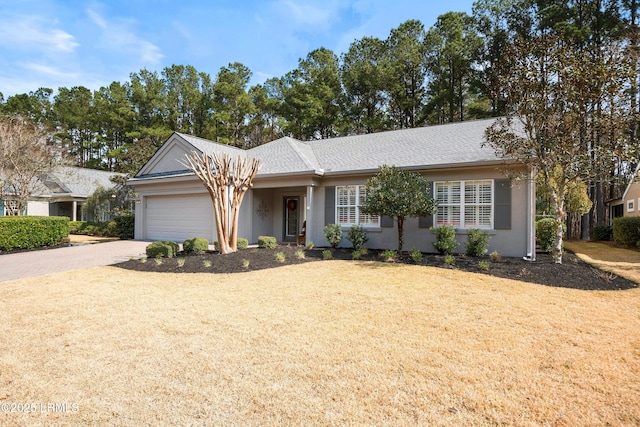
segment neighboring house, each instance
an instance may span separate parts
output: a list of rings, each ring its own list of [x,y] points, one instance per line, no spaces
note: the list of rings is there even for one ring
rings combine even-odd
[[[260,159],[262,166],[241,207],[238,236],[255,243],[260,235],[275,236],[279,241],[294,242],[306,220],[306,239],[318,246],[329,246],[322,232],[327,223],[340,223],[345,231],[353,224],[361,224],[368,232],[368,247],[375,249],[395,249],[397,245],[396,223],[390,218],[365,215],[358,211],[367,179],[376,173],[383,163],[419,172],[432,183],[432,195],[439,203],[438,212],[433,216],[405,220],[405,248],[416,248],[425,252],[433,252],[434,237],[429,227],[450,224],[455,227],[462,252],[468,228],[484,228],[492,235],[488,247],[506,256],[535,257],[535,180],[532,172],[520,163],[499,159],[490,147],[483,146],[485,130],[494,120],[481,120],[459,123],[305,142],[286,137],[246,150],[175,132],[129,182],[137,192],[135,239],[168,239],[178,241],[197,236],[216,241],[212,202],[202,183],[180,163],[190,152],[221,153]],[[343,237],[342,246],[350,243]],[[525,179],[511,179],[517,175]]]
[[[116,175],[123,175],[118,173],[75,167],[58,167],[54,171],[39,178],[34,187],[34,191],[28,203],[26,215],[33,216],[67,216],[73,221],[83,219],[81,205],[100,187],[107,189],[113,188],[114,184],[110,178]],[[7,198],[7,200],[0,200],[0,215],[13,215],[16,208],[15,202]],[[109,218],[97,218],[92,220],[104,220]]]
[[[636,169],[636,170],[633,176],[630,180],[623,194],[621,199],[616,199],[609,202],[610,214],[610,219],[625,216],[640,216],[640,164]]]

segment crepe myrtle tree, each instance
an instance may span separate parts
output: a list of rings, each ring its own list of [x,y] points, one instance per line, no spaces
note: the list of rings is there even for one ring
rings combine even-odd
[[[398,252],[402,252],[403,246],[403,227],[405,219],[409,217],[417,217],[435,214],[437,206],[434,200],[430,195],[430,186],[427,180],[419,174],[405,169],[401,169],[394,166],[382,165],[379,172],[367,181],[364,202],[361,208],[361,212],[372,215],[389,216],[395,218],[398,226]]]
[[[238,155],[233,163],[231,156],[225,153],[221,156],[214,154],[199,153],[194,151],[190,154],[185,155],[186,161],[179,162],[193,172],[201,181],[209,193],[213,203],[215,216],[219,250],[222,255],[237,251],[237,235],[239,215],[239,210],[245,194],[252,187],[254,179],[261,165],[258,159],[249,159]]]

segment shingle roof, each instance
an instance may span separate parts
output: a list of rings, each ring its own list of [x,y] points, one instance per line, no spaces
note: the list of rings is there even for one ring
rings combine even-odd
[[[202,138],[186,134],[175,132],[181,137],[194,147],[199,150],[203,152],[208,154],[217,153],[227,153],[233,156],[241,155],[245,155],[246,151],[242,149],[228,145],[215,142]]]
[[[46,188],[46,192],[51,195],[66,194],[83,197],[87,197],[94,193],[100,186],[106,189],[112,188],[115,184],[109,179],[113,176],[122,174],[105,171],[75,167],[59,167],[40,180]]]
[[[495,121],[491,119],[465,122],[353,136],[314,141],[310,143],[319,163],[327,173],[375,169],[384,164],[402,167],[413,167],[447,165],[493,161],[497,160],[494,150],[489,147],[483,147],[482,144],[485,140],[484,131]]]
[[[284,137],[266,144],[248,150],[245,154],[249,157],[254,157],[261,160],[262,166],[260,170],[260,174],[293,173],[300,172],[314,172],[321,169],[316,157],[309,143],[300,141],[289,137]]]
[[[444,166],[450,166],[458,164],[480,164],[484,162],[494,162],[499,160],[492,148],[483,145],[485,138],[485,131],[496,119],[487,119],[441,125],[311,141],[307,142],[285,137],[248,150],[241,149],[184,134],[178,134],[197,149],[207,153],[227,153],[233,156],[238,154],[259,159],[262,164],[259,175],[305,173],[344,173],[375,170],[384,164],[410,168]]]

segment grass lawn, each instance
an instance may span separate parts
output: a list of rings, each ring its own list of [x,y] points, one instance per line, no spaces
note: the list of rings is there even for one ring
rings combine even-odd
[[[610,426],[640,425],[640,288],[624,291],[586,291],[550,287],[437,268],[362,262],[326,261],[230,275],[138,273],[111,267],[93,268],[0,284],[0,404],[60,403],[77,404],[77,412],[16,413],[0,414],[0,425],[424,425]]]
[[[580,258],[586,262],[595,266],[602,270],[611,272],[617,275],[628,279],[640,284],[640,251],[616,247],[606,243],[586,241],[565,241],[565,247],[576,254]]]

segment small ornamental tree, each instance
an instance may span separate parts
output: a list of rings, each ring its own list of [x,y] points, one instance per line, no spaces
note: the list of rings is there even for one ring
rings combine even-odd
[[[437,208],[434,200],[430,195],[430,186],[428,181],[417,173],[391,166],[383,165],[378,173],[367,181],[366,188],[366,195],[360,211],[366,214],[395,217],[398,228],[398,252],[402,252],[403,244],[403,225],[406,218],[430,215],[434,214]]]
[[[194,151],[186,156],[186,161],[181,163],[196,175],[207,189],[213,202],[217,234],[220,254],[225,254],[237,251],[237,233],[240,207],[246,192],[252,187],[254,179],[260,167],[260,162],[256,159],[249,160],[239,155],[233,163],[228,153],[221,156],[214,154],[199,153]]]

